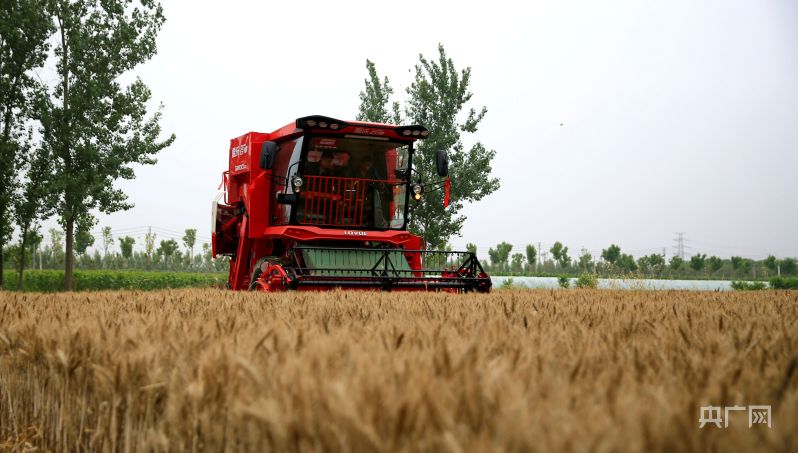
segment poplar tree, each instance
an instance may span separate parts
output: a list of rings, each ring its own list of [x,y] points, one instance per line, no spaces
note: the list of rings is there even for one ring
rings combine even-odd
[[[488,149],[479,141],[466,150],[462,140],[462,134],[475,134],[487,111],[485,107],[478,109],[466,107],[473,96],[469,88],[471,81],[471,68],[457,69],[451,58],[447,57],[444,47],[439,44],[437,60],[430,60],[419,54],[419,63],[415,67],[415,79],[407,90],[407,99],[403,114],[395,102],[392,120],[396,123],[420,124],[431,132],[427,139],[416,142],[413,162],[418,180],[425,183],[424,201],[414,206],[409,225],[411,231],[423,237],[430,248],[441,248],[451,237],[459,234],[466,217],[460,213],[466,203],[476,202],[499,189],[499,179],[491,176],[491,164],[496,152]],[[358,119],[382,122],[387,114],[387,103],[391,92],[388,77],[381,83],[373,64],[368,60],[369,77],[366,81],[366,90],[360,94],[361,102]],[[437,175],[435,163],[437,150],[447,150],[450,156],[449,173],[451,180],[450,205],[445,207],[441,178]]]
[[[359,108],[359,112],[356,118],[359,121],[366,121],[380,123],[387,123],[391,122],[398,123],[401,121],[400,109],[398,101],[393,103],[393,112],[389,114],[388,107],[390,98],[394,91],[391,87],[389,79],[387,75],[382,82],[377,73],[376,66],[373,62],[367,59],[366,65],[369,77],[364,80],[365,86],[365,90],[359,94],[361,102]]]
[[[67,291],[73,288],[74,242],[76,230],[88,231],[96,222],[92,210],[110,213],[131,208],[126,195],[114,186],[115,180],[136,178],[131,164],[151,165],[156,162],[154,156],[174,141],[174,134],[161,141],[161,108],[149,117],[146,104],[151,100],[151,92],[139,78],[125,86],[121,79],[156,54],[156,36],[165,20],[161,5],[150,0],[135,2],[131,0],[54,0],[49,10],[55,23],[55,57],[59,81],[53,91],[42,121],[42,138],[53,157],[51,187],[57,195],[57,211],[66,236],[65,284]]]
[[[530,244],[526,246],[526,256],[527,262],[530,268],[537,268],[537,257],[538,251],[534,245]]]
[[[33,69],[42,66],[46,58],[47,47],[47,39],[51,32],[51,22],[45,11],[45,0],[6,0],[0,7],[0,271],[0,288],[3,288],[3,251],[13,232],[13,205],[20,195],[18,192],[23,184],[20,177],[28,160],[30,142],[27,138],[26,125],[35,115],[34,103],[37,93],[41,92],[41,85],[32,73]]]
[[[464,121],[459,120],[473,94],[469,91],[471,77],[471,67],[458,71],[451,58],[447,57],[443,46],[439,45],[437,62],[426,59],[423,55],[419,56],[420,63],[415,67],[415,80],[407,90],[409,97],[406,109],[408,123],[425,125],[430,131],[429,137],[418,144],[413,160],[420,179],[432,188],[431,183],[440,179],[435,171],[436,150],[448,150],[450,159],[449,174],[451,181],[450,206],[443,207],[444,190],[431,190],[426,193],[424,202],[418,204],[410,221],[410,230],[422,236],[434,248],[446,242],[451,237],[459,234],[466,217],[459,214],[465,203],[478,201],[499,189],[499,179],[491,177],[491,163],[496,151],[488,150],[479,140],[466,151],[461,139],[463,133],[474,134],[487,111],[486,107],[468,110]]]
[[[196,241],[196,237],[197,229],[186,229],[184,235],[182,239],[184,245],[186,246],[187,254],[189,258],[189,264],[191,265],[193,262],[193,251]]]
[[[20,241],[19,254],[17,258],[17,271],[18,275],[17,290],[21,292],[27,249],[34,238],[39,227],[39,221],[52,215],[55,199],[49,190],[47,184],[41,184],[48,178],[50,161],[49,155],[40,148],[35,150],[33,155],[24,167],[24,177],[20,184],[22,189],[15,198],[13,202],[15,223],[20,233]]]
[[[135,239],[129,236],[124,236],[126,237],[119,238],[121,252],[123,257],[128,261],[133,255],[133,247],[135,243]]]

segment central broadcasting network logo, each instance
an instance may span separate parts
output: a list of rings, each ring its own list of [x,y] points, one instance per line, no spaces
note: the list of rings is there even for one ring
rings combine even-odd
[[[699,428],[703,428],[707,424],[713,424],[719,428],[728,428],[730,420],[730,413],[733,411],[748,411],[748,427],[750,428],[755,424],[765,424],[771,429],[771,405],[729,406],[723,407],[711,406],[702,406],[699,421],[700,425]],[[723,408],[723,416],[720,415]]]

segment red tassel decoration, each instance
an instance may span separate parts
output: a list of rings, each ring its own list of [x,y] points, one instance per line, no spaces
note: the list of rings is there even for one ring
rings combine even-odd
[[[445,192],[443,204],[444,208],[447,208],[450,202],[450,190],[451,186],[449,177],[447,177],[445,184]]]

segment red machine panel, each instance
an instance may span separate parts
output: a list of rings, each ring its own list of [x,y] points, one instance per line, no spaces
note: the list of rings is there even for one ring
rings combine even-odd
[[[227,201],[232,204],[239,202],[245,195],[246,188],[252,180],[250,179],[259,173],[259,159],[262,143],[268,139],[268,134],[254,132],[250,132],[239,137],[232,139],[230,143],[229,158]]]
[[[262,143],[268,139],[268,134],[254,132],[250,132],[241,136],[231,140],[229,155],[229,173],[233,176],[245,173],[258,168],[260,149]]]

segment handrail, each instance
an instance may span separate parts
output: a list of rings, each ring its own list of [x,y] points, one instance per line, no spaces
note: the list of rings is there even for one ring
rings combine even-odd
[[[376,223],[377,214],[382,212],[382,202],[380,198],[380,191],[376,188],[378,184],[383,184],[389,187],[405,184],[405,181],[347,177],[303,175],[304,184],[298,194],[301,202],[297,217],[298,221],[303,224],[316,225],[355,227],[375,226],[368,223]],[[380,214],[382,220],[390,224],[390,211],[387,216]],[[370,220],[363,218],[367,215],[371,216]]]

